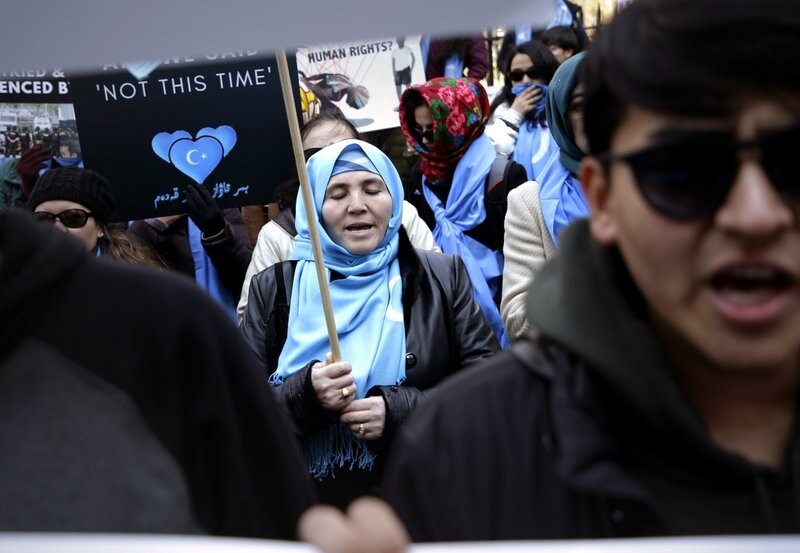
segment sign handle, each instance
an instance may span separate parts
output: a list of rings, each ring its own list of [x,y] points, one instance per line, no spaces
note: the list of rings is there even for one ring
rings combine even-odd
[[[342,360],[331,301],[330,294],[317,225],[317,219],[306,168],[294,97],[292,90],[287,58],[284,50],[279,50],[276,55],[282,93],[291,137],[293,154],[300,183],[300,189],[303,196],[307,219],[309,223],[310,238],[325,319],[334,363]]]

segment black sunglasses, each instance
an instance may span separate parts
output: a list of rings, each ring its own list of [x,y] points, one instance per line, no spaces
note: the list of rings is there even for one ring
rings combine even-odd
[[[75,229],[84,227],[88,220],[93,214],[87,211],[80,209],[69,209],[57,214],[42,211],[33,213],[34,218],[39,221],[46,221],[54,223],[57,218],[66,228]]]
[[[761,137],[757,140],[737,141],[720,139],[708,140],[699,135],[695,138],[663,144],[629,154],[606,153],[599,156],[605,164],[617,161],[626,162],[631,168],[640,192],[651,207],[665,216],[680,220],[687,220],[711,214],[724,204],[739,170],[740,152],[744,150],[754,150],[758,152],[761,165],[775,188],[782,194],[792,199],[800,199],[800,178],[797,174],[796,159],[800,150],[800,125]]]
[[[423,131],[421,127],[415,126],[413,129],[414,132],[418,137],[420,141],[425,140],[429,142],[434,142],[434,132],[433,128]]]
[[[530,69],[524,70],[517,69],[509,71],[507,75],[510,80],[514,82],[518,81],[522,81],[526,74],[530,79],[536,79],[542,77],[542,72],[535,67],[531,67]]]

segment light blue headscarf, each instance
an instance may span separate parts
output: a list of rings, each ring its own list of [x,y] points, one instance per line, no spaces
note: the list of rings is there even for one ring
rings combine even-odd
[[[401,277],[397,257],[403,200],[402,182],[390,160],[377,148],[363,141],[347,140],[328,146],[310,157],[307,166],[317,220],[308,223],[302,194],[298,194],[295,224],[298,233],[291,259],[298,260],[293,282],[287,336],[275,373],[269,379],[272,385],[279,385],[314,359],[323,360],[330,348],[309,235],[309,224],[317,224],[329,280],[332,270],[343,276],[328,283],[343,359],[351,362],[356,386],[356,398],[363,398],[374,385],[395,385],[405,381],[405,330],[403,316]],[[340,157],[356,164],[362,153],[368,162],[361,165],[374,167],[385,183],[392,199],[392,209],[386,234],[375,250],[365,255],[354,255],[334,241],[323,226],[321,212],[327,186]],[[330,474],[335,467],[371,468],[375,455],[363,441],[355,439],[346,425],[337,422],[327,430],[303,438],[304,453],[313,477],[322,478]]]
[[[579,69],[585,54],[581,53],[567,60],[559,66],[550,83],[547,98],[546,116],[551,134],[558,147],[551,152],[536,180],[539,184],[539,195],[544,221],[557,248],[559,232],[576,218],[588,217],[589,207],[577,175],[583,154],[576,144],[573,130],[569,120],[568,112],[571,94],[576,85]]]
[[[488,137],[484,133],[474,141],[456,167],[445,207],[428,185],[422,187],[424,195],[434,214],[436,222],[433,232],[434,239],[443,252],[460,256],[466,267],[472,283],[476,299],[503,348],[510,344],[505,332],[499,312],[493,297],[502,276],[503,260],[501,252],[492,250],[463,233],[481,224],[486,218],[484,199],[486,178],[497,155]]]

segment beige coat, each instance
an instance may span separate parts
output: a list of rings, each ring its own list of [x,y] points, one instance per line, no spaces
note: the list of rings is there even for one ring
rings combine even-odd
[[[505,259],[503,274],[501,305],[501,315],[505,329],[512,342],[527,334],[531,328],[526,316],[526,300],[530,282],[546,261],[552,258],[557,250],[544,221],[539,198],[538,182],[528,181],[508,193],[508,208],[505,220],[505,233],[503,254]]]

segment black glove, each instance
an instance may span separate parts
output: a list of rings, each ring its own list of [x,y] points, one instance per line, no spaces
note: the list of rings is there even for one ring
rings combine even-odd
[[[217,204],[208,190],[203,186],[198,186],[191,182],[184,190],[187,206],[188,214],[192,220],[205,236],[214,236],[223,230],[225,226],[225,222],[222,211]]]
[[[39,171],[46,166],[47,161],[51,158],[51,153],[49,149],[40,145],[38,145],[31,148],[21,155],[16,168],[17,172],[20,176],[22,184],[22,198],[27,199],[32,191],[39,176]]]

